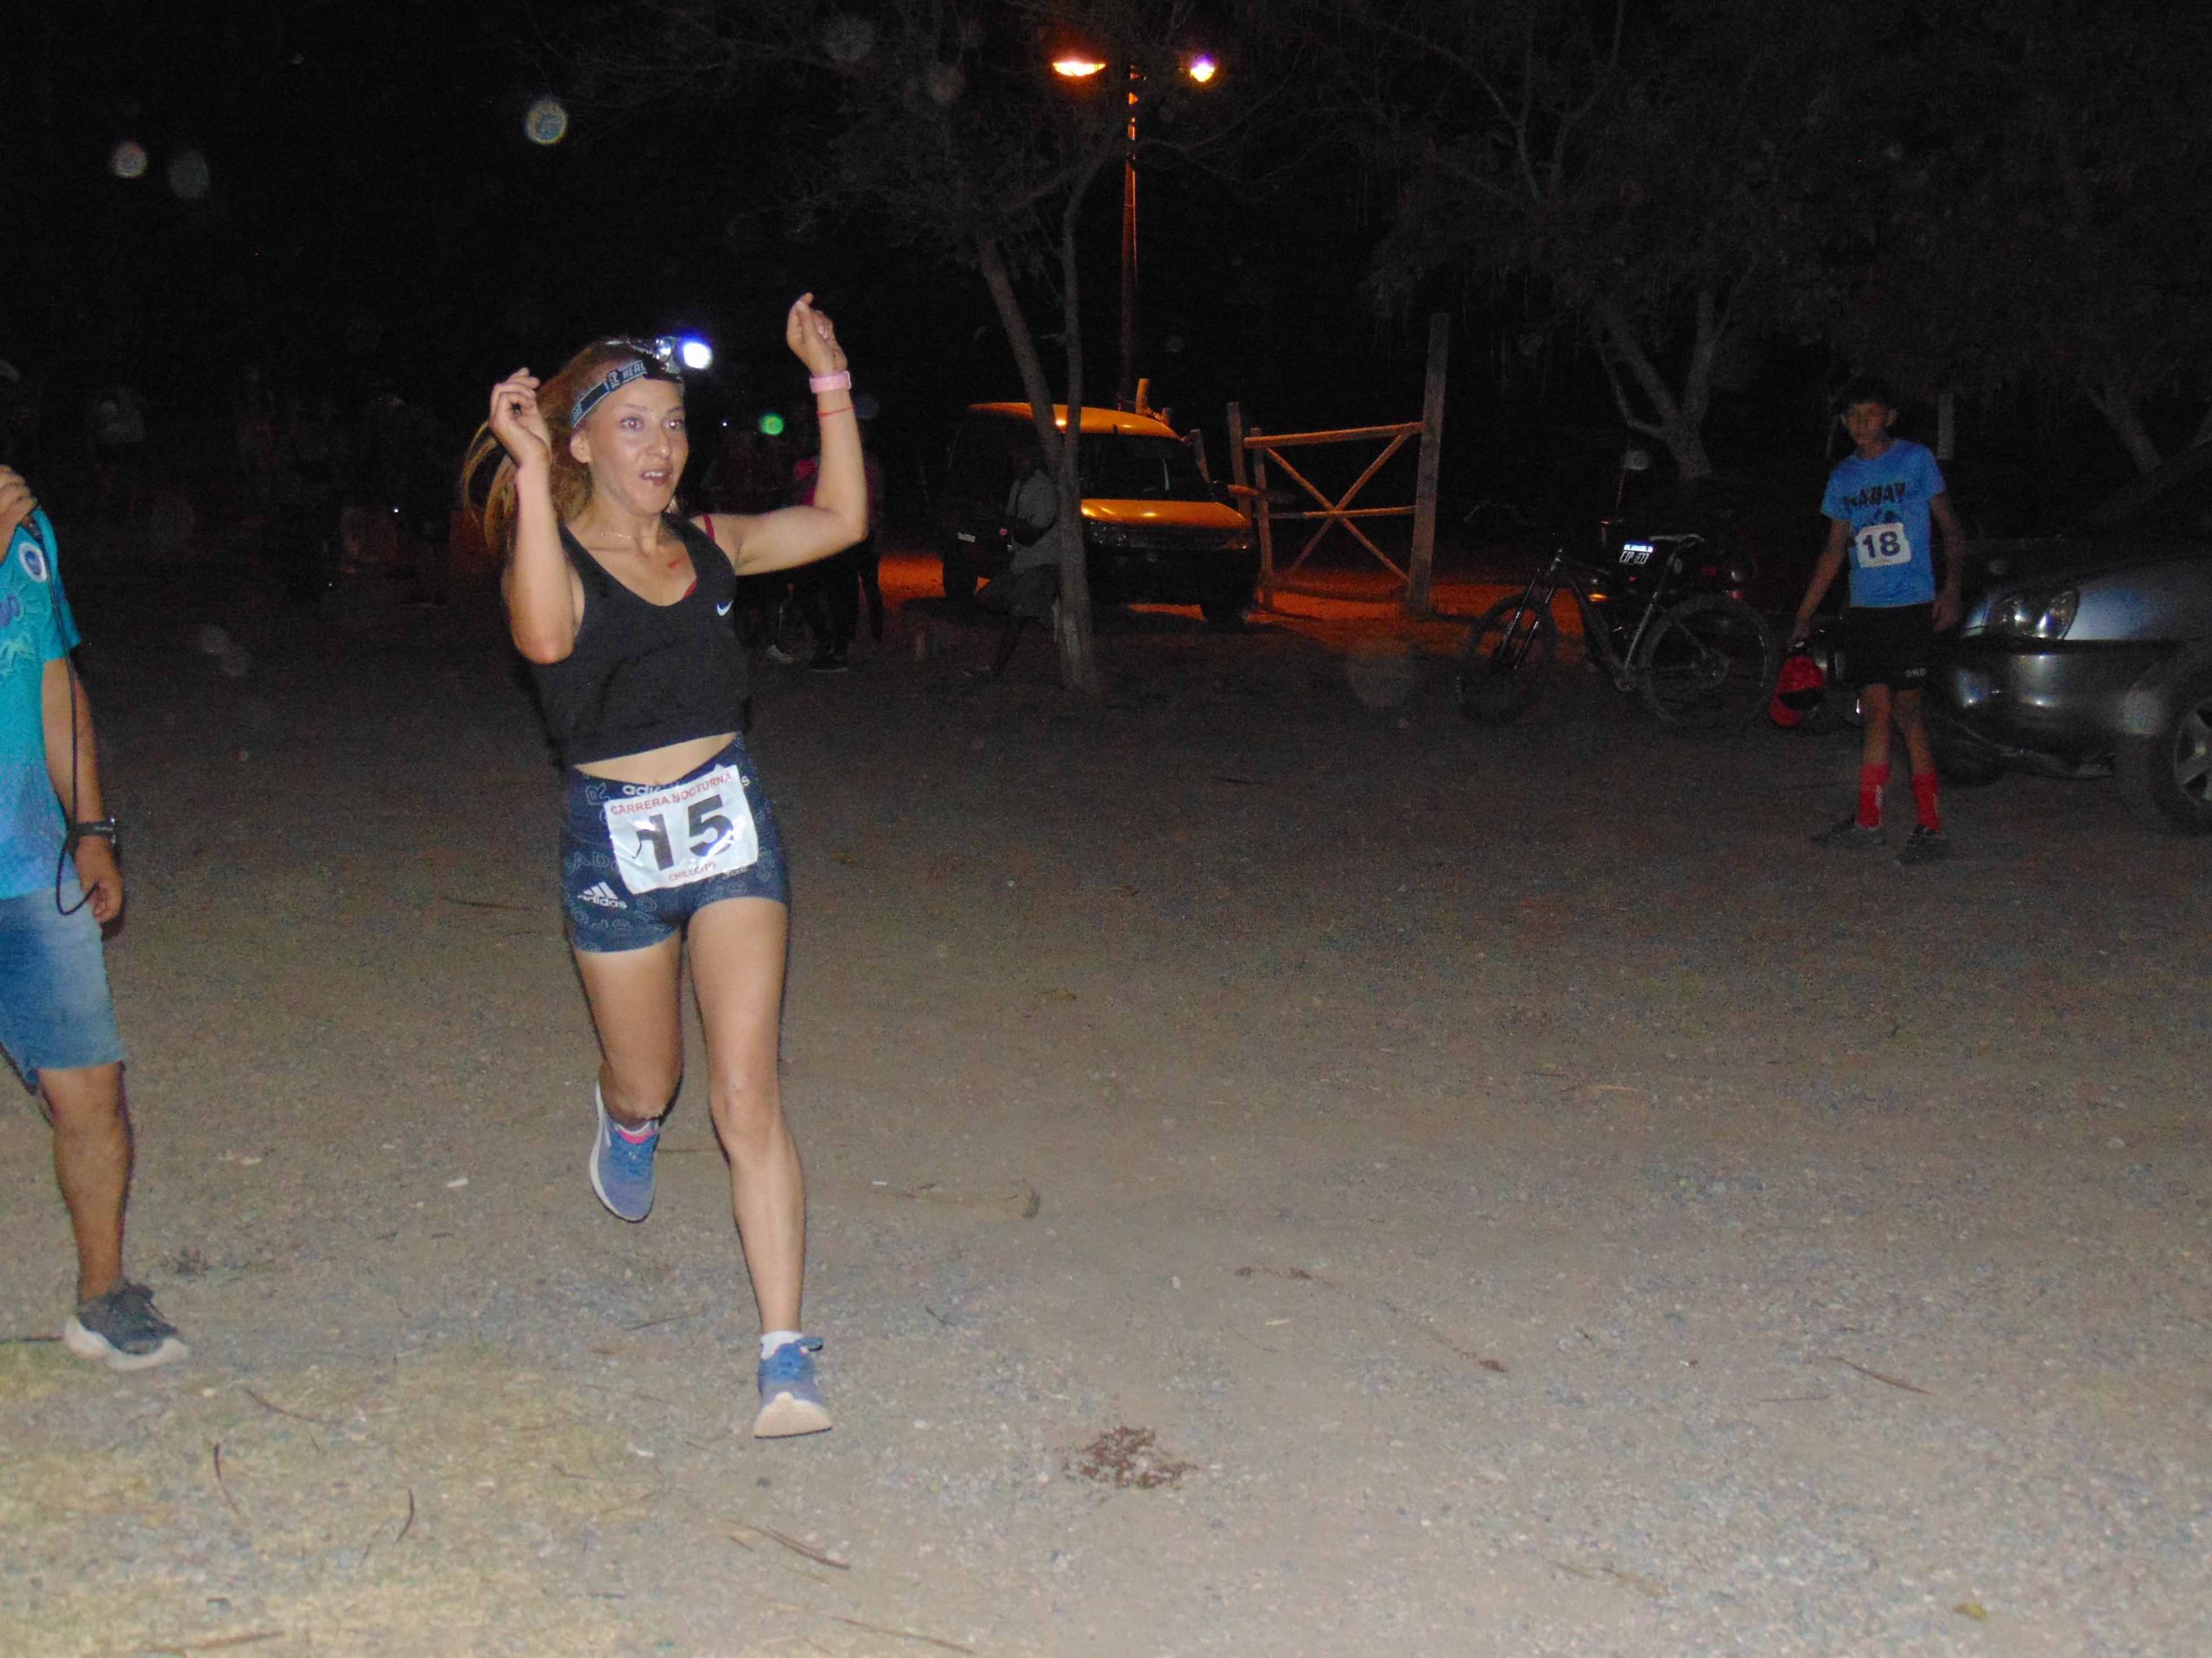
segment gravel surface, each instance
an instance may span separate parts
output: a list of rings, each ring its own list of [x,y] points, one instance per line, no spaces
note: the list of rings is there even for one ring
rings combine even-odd
[[[697,1076],[671,1121],[652,1222],[613,1222],[583,1180],[594,1051],[552,901],[555,779],[487,611],[406,612],[364,579],[307,619],[203,581],[81,579],[86,670],[130,843],[132,914],[109,956],[128,1039],[141,1154],[131,1259],[197,1348],[183,1367],[114,1378],[57,1348],[71,1264],[41,1123],[27,1102],[0,1125],[0,1652],[308,1654],[2146,1655],[2212,1653],[2212,1237],[2205,1134],[2205,845],[2137,832],[2107,785],[2018,779],[1947,799],[1961,856],[1932,870],[1808,848],[1849,797],[1855,735],[1669,739],[1588,675],[1563,670],[1522,725],[1478,730],[1449,708],[1440,660],[1313,624],[1211,636],[1182,614],[1140,614],[1104,640],[1114,686],[1101,706],[1065,697],[1034,641],[1003,683],[967,678],[991,635],[912,596],[918,572],[894,560],[892,637],[849,677],[765,681],[753,740],[789,836],[797,893],[785,1089],[810,1176],[810,1301],[836,1431],[781,1445],[749,1439],[752,1312]]]

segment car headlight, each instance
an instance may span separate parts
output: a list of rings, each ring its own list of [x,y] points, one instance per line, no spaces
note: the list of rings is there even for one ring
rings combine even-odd
[[[2063,639],[2075,618],[2079,602],[2079,591],[2069,588],[2052,593],[2024,593],[2012,595],[1994,607],[1990,617],[1989,632],[2020,638],[2049,640]]]

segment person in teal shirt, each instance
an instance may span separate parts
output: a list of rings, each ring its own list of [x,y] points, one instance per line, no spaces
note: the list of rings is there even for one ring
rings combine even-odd
[[[92,714],[69,657],[79,638],[62,588],[54,530],[19,474],[0,467],[0,1050],[38,1096],[53,1131],[56,1176],[73,1231],[78,1261],[77,1305],[62,1333],[69,1352],[118,1369],[138,1369],[184,1358],[188,1350],[143,1286],[130,1282],[123,1270],[124,1215],[132,1163],[132,1139],[123,1087],[123,1053],[102,954],[102,929],[122,917],[124,893],[113,821],[105,811]]]

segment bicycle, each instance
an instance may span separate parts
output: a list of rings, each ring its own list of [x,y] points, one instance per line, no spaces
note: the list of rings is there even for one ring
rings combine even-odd
[[[1706,537],[1693,532],[1634,537],[1620,543],[1618,562],[1610,568],[1576,560],[1557,549],[1521,594],[1492,606],[1470,631],[1452,675],[1455,698],[1467,718],[1500,723],[1516,717],[1534,697],[1557,653],[1558,631],[1552,607],[1562,588],[1573,595],[1582,622],[1586,655],[1623,694],[1635,690],[1661,722],[1676,728],[1714,727],[1748,719],[1766,707],[1779,665],[1778,641],[1764,617],[1728,587],[1740,584],[1741,574],[1707,553]],[[1676,600],[1684,587],[1705,588]]]

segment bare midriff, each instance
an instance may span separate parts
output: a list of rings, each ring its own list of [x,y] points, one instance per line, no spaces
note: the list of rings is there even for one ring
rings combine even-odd
[[[636,753],[578,764],[575,769],[590,776],[632,785],[660,785],[676,781],[692,772],[727,747],[736,735],[734,732],[684,740]]]

